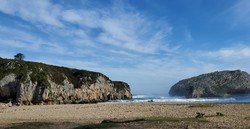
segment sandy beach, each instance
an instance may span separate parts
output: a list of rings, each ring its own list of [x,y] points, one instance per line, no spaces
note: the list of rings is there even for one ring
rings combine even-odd
[[[80,125],[92,124],[96,124],[100,123],[104,120],[111,119],[120,119],[118,120],[127,119],[152,118],[160,117],[175,118],[197,119],[199,118],[195,118],[197,112],[204,113],[204,118],[207,122],[188,121],[182,120],[184,121],[176,122],[166,121],[150,124],[150,128],[250,128],[250,104],[221,104],[181,103],[161,103],[149,102],[147,103],[107,103],[89,104],[67,105],[44,105],[22,106],[4,107],[0,107],[0,122],[1,128],[10,127],[16,123],[31,122],[46,122],[58,124],[64,126],[68,128],[72,128],[76,127]],[[120,129],[121,128],[132,127],[140,128],[141,127],[147,128],[147,122],[143,121],[141,122],[133,122],[121,125]],[[223,116],[216,116],[217,111],[223,114]]]

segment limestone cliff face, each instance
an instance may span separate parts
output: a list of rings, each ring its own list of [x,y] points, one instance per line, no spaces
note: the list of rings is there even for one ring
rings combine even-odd
[[[132,98],[130,90],[129,85],[124,82],[114,82],[104,75],[100,73],[83,70],[72,69],[61,67],[54,66],[31,62],[20,61],[14,60],[0,59],[0,101],[5,101],[11,99],[22,104],[57,104],[80,103],[85,103],[102,102],[110,100],[121,99],[128,99]]]
[[[115,94],[116,99],[122,99],[120,98],[129,99],[132,97],[131,94],[129,85],[127,83],[119,81],[115,81],[113,82],[114,84],[114,88],[116,92],[116,96]]]
[[[184,96],[188,98],[210,97],[221,97],[237,95],[242,95],[250,93],[250,75],[243,71],[237,70],[235,71],[226,71],[216,72],[205,74],[187,79],[179,81],[179,82],[170,88],[169,94],[172,96]]]

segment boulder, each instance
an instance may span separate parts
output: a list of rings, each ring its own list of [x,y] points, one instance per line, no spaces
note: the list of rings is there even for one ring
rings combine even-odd
[[[172,96],[184,96],[187,98],[211,97],[223,97],[239,95],[244,95],[250,93],[250,75],[246,72],[238,70],[234,70],[236,71],[223,71],[210,73],[201,75],[187,79],[182,80],[177,83],[170,88],[169,95]]]

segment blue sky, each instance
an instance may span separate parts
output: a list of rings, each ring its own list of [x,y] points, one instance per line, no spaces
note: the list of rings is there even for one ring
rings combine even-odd
[[[25,60],[41,62],[56,65],[96,71],[102,72],[113,80],[120,80],[125,81],[130,84],[133,94],[163,94],[167,95],[169,88],[179,80],[205,73],[221,70],[232,70],[239,69],[250,72],[250,0],[111,0],[80,0],[76,1],[62,0],[0,0],[0,57],[7,58],[12,58],[16,53],[20,52],[26,55]]]

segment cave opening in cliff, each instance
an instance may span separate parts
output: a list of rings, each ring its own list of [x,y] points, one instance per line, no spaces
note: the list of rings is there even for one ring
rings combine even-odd
[[[0,97],[0,102],[4,103],[8,103],[9,102],[11,98],[9,97]]]
[[[42,95],[43,95],[45,89],[44,86],[37,86],[35,89],[34,94],[33,92],[33,97],[32,102],[33,104],[37,104],[41,103],[43,99]]]
[[[15,102],[17,99],[17,87],[18,87],[16,82],[9,82],[8,84],[0,88],[0,102],[5,103],[11,102]]]
[[[109,93],[107,96],[108,101],[109,100],[111,100],[111,95]]]
[[[14,93],[9,96],[2,96],[0,93],[0,102],[5,103],[11,102],[15,102],[17,100],[17,96],[16,93]]]

